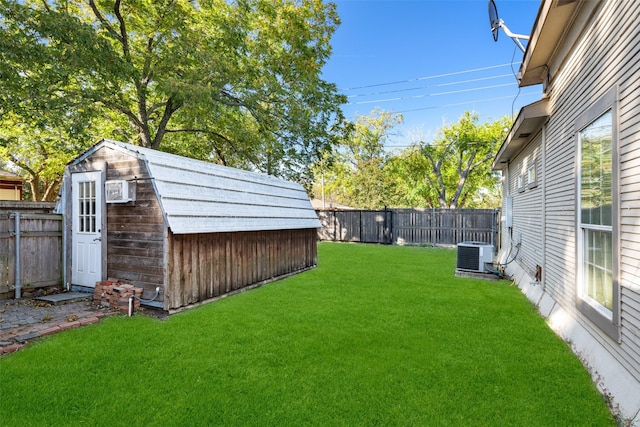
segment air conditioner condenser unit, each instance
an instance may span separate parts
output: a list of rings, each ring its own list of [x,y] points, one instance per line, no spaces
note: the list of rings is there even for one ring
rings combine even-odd
[[[491,271],[491,265],[493,262],[493,245],[482,242],[478,242],[470,241],[457,244],[457,269],[483,273]]]

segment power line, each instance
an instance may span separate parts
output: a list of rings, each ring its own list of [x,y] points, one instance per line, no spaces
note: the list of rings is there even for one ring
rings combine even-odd
[[[439,78],[452,76],[481,71],[503,67],[507,66],[511,66],[519,61],[514,63],[509,63],[490,66],[466,70],[459,71],[436,75],[420,77],[411,79],[388,82],[368,85],[358,86],[349,88],[345,88],[341,90],[343,92],[367,88],[376,87],[399,84]]]
[[[348,103],[345,105],[359,105],[375,103],[380,103],[396,101],[414,99],[418,99],[427,97],[436,96],[449,95],[459,93],[482,90],[498,88],[499,87],[512,86],[514,83],[507,83],[505,84],[493,85],[489,86],[479,87],[473,88],[463,89],[452,91],[443,92],[428,94],[416,95],[412,96],[381,99]]]
[[[456,103],[452,103],[435,106],[426,107],[406,110],[398,111],[393,112],[399,114],[405,113],[419,111],[435,109],[451,107],[455,106],[472,104],[476,103],[485,102],[503,99],[512,98],[512,95],[508,95],[506,96],[496,97],[462,102]],[[520,96],[526,96],[535,95],[539,96],[539,92],[532,92],[530,93],[521,93]]]
[[[375,96],[384,94],[404,92],[423,89],[438,87],[451,86],[461,84],[472,83],[482,81],[502,78],[507,77],[512,77],[512,73],[508,73],[495,76],[484,77],[480,78],[457,81],[453,82],[441,83],[433,85],[429,85],[409,88],[384,91],[373,92],[362,94],[348,95],[347,98],[354,98],[371,96]]]

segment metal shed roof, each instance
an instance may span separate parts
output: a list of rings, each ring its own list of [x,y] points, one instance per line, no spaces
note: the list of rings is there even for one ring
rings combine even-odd
[[[311,228],[319,228],[321,225],[304,188],[296,183],[258,173],[227,167],[116,141],[105,139],[96,145],[95,149],[105,146],[131,154],[143,160],[146,164],[168,225],[174,234],[217,232],[253,231]]]

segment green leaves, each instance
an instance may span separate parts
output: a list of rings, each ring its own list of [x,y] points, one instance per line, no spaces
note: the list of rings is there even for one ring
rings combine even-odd
[[[401,116],[375,110],[367,117],[360,117],[353,126],[353,133],[345,140],[330,167],[325,167],[325,192],[332,201],[360,208],[379,209],[385,207],[431,207],[450,208],[473,207],[499,207],[499,178],[491,169],[491,162],[504,138],[510,120],[505,117],[492,122],[478,123],[478,114],[465,112],[458,122],[443,128],[435,139],[429,142],[421,141],[393,156],[386,155],[384,145],[395,125],[401,122]]]
[[[497,191],[499,182],[498,178],[491,169],[491,162],[505,135],[505,131],[510,121],[505,117],[490,123],[478,124],[478,114],[466,111],[458,122],[450,126],[443,128],[439,136],[433,141],[429,143],[421,143],[422,153],[429,162],[425,174],[429,186],[436,195],[434,206],[446,208],[473,207],[478,202],[482,202],[482,193]]]
[[[317,0],[209,0],[198,2],[183,0],[60,0],[45,2],[30,0],[5,0],[0,5],[0,85],[3,95],[0,113],[11,112],[32,121],[39,115],[48,123],[65,124],[65,115],[84,109],[93,109],[114,125],[110,131],[124,139],[157,149],[167,149],[226,164],[260,170],[289,178],[309,177],[309,166],[318,152],[333,144],[342,128],[343,117],[338,105],[346,101],[333,85],[321,79],[321,70],[331,51],[329,41],[339,22],[334,5]]]
[[[381,209],[392,199],[393,183],[386,169],[387,156],[385,152],[385,145],[394,126],[402,122],[402,116],[376,109],[368,116],[359,116],[353,124],[345,129],[350,133],[342,142],[339,150],[330,158],[323,161],[321,173],[326,177],[324,186],[327,192],[339,203],[366,209]]]

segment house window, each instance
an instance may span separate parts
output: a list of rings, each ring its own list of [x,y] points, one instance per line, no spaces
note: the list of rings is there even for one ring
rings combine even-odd
[[[527,185],[530,189],[531,188],[535,187],[537,185],[536,176],[536,167],[535,163],[528,167],[527,174]]]
[[[579,149],[578,161],[579,173],[578,198],[578,276],[579,280],[578,305],[586,315],[612,337],[618,337],[619,290],[617,289],[616,244],[617,221],[615,215],[617,211],[617,198],[616,194],[617,170],[615,127],[615,110],[612,105],[615,100],[611,91],[608,102],[609,108],[602,113],[602,101],[593,110],[600,111],[599,115],[593,114],[589,111],[579,119],[578,137]]]
[[[517,191],[522,192],[523,192],[525,188],[524,185],[524,175],[519,175],[517,178]]]

